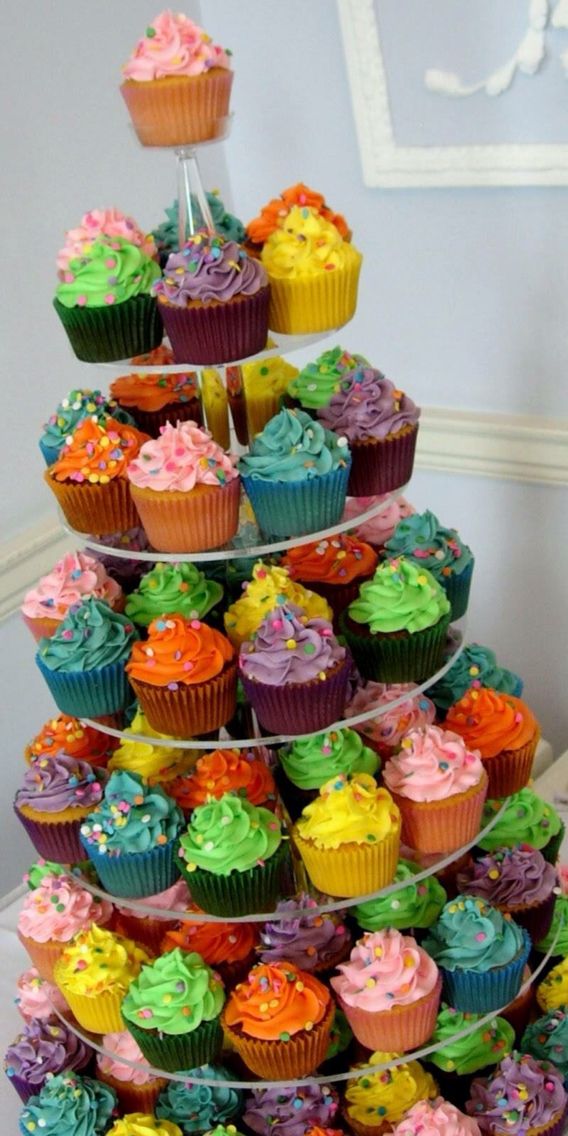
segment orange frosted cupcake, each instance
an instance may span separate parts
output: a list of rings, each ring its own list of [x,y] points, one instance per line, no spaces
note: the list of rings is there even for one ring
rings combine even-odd
[[[540,734],[539,724],[526,703],[519,698],[487,688],[472,689],[448,710],[445,726],[462,737],[468,749],[478,750],[489,779],[488,794],[489,799],[507,797],[525,787],[530,778],[534,757]]]
[[[213,922],[204,922],[183,920],[164,934],[161,945],[161,952],[165,953],[178,947],[187,952],[197,952],[212,969],[218,972],[227,987],[244,978],[255,961],[255,949],[259,941],[260,924],[248,923],[234,923],[217,920]],[[197,913],[200,909],[193,904],[186,909]]]
[[[361,583],[372,577],[378,562],[378,556],[371,547],[353,536],[338,534],[335,536],[287,550],[281,563],[289,572],[291,579],[305,585],[326,599],[337,616],[357,597]]]
[[[137,512],[131,500],[126,471],[128,464],[138,453],[147,436],[133,427],[108,417],[104,424],[91,417],[81,421],[63,448],[57,461],[46,470],[44,476],[71,527],[83,533],[101,534],[122,531],[135,526],[138,522]]]
[[[279,197],[272,199],[261,208],[258,216],[247,225],[247,237],[253,248],[260,249],[275,230],[284,226],[288,215],[293,206],[307,207],[315,210],[317,214],[335,226],[343,239],[350,240],[351,232],[345,218],[340,214],[335,212],[326,204],[324,196],[303,183],[298,183],[282,191]]]
[[[51,758],[61,751],[73,759],[87,761],[91,767],[106,767],[109,759],[117,744],[117,740],[92,727],[86,726],[76,718],[65,714],[61,714],[48,720],[26,748],[24,755],[28,765],[41,758]]]
[[[313,1072],[323,1061],[327,1051],[334,1013],[334,1006],[328,990],[312,975],[287,962],[270,964],[259,964],[250,972],[246,981],[238,985],[229,997],[222,1015],[222,1024],[227,1037],[249,1069],[261,1077],[272,1078],[277,1069],[280,1079],[303,1077]]]
[[[186,815],[198,806],[206,803],[212,797],[219,799],[227,792],[234,792],[247,798],[252,804],[274,809],[276,801],[276,785],[266,762],[257,756],[257,750],[249,751],[234,749],[217,749],[199,758],[193,771],[179,777],[166,789]]]
[[[236,703],[237,664],[234,649],[224,635],[198,620],[186,621],[178,615],[154,620],[150,625],[148,639],[135,645],[126,668],[129,679],[149,723],[155,730],[181,737],[190,737],[209,732],[222,726],[234,715]]]
[[[203,418],[199,393],[199,386],[196,372],[181,374],[165,372],[161,373],[134,373],[118,377],[110,386],[118,406],[130,412],[140,430],[153,437],[157,437],[162,426],[169,422],[173,424],[179,421],[191,420],[199,426],[203,425]]]

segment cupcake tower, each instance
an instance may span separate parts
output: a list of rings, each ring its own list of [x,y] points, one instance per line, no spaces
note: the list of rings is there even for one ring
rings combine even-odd
[[[71,391],[47,422],[40,443],[47,465],[45,478],[73,530],[96,534],[106,552],[70,554],[24,598],[23,615],[37,642],[36,661],[59,711],[26,747],[26,769],[13,808],[41,857],[29,873],[17,931],[33,965],[19,980],[17,1002],[25,1026],[5,1055],[5,1071],[23,1100],[21,1132],[64,1130],[72,1136],[183,1136],[187,1134],[283,1136],[383,1136],[560,1133],[566,1106],[568,980],[564,910],[555,866],[562,835],[560,819],[528,786],[540,726],[522,697],[522,682],[485,647],[472,643],[433,685],[459,642],[449,627],[466,611],[475,558],[456,531],[394,494],[411,476],[420,414],[412,399],[361,356],[336,346],[300,370],[268,354],[239,366],[213,367],[264,351],[268,329],[289,334],[324,332],[349,320],[355,308],[360,261],[348,224],[317,192],[299,182],[266,204],[246,229],[211,195],[201,213],[208,227],[180,240],[187,200],[150,236],[117,210],[92,210],[65,238],[54,305],[78,357],[93,362],[130,357],[135,371],[117,378],[109,391]],[[121,90],[139,139],[145,146],[194,145],[222,134],[232,80],[230,55],[185,17],[165,11],[149,25],[126,66]],[[533,998],[530,967],[556,962]],[[229,408],[241,455],[229,453]],[[258,532],[269,553],[251,559]],[[225,561],[206,556],[234,541]]]

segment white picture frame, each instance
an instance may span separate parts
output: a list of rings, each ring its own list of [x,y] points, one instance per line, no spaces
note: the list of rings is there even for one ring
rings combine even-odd
[[[381,0],[337,0],[340,23],[363,173],[364,184],[370,187],[391,188],[426,187],[568,186],[568,144],[528,144],[522,143],[408,146],[398,144],[394,133],[376,5]],[[528,0],[528,17],[531,22],[527,33],[532,35],[532,58],[509,60],[499,74],[499,79],[505,74],[504,84],[499,92],[486,87],[487,94],[502,96],[518,67],[526,76],[536,74],[546,53],[546,36],[553,28],[567,28],[567,0]],[[472,94],[470,90],[450,90],[449,86],[438,93],[449,96]],[[568,57],[562,56],[563,65],[568,71]],[[400,0],[402,25],[404,0]],[[488,78],[488,84],[497,79],[497,74]],[[442,82],[455,77],[441,75]]]

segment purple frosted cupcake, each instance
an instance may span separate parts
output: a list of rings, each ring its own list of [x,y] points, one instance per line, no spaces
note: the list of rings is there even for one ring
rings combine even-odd
[[[73,758],[61,750],[52,758],[42,758],[26,769],[22,786],[16,794],[13,808],[40,856],[58,863],[74,863],[84,858],[79,836],[81,824],[91,808],[95,807],[102,799],[103,789],[102,778],[106,775],[100,770],[94,771],[87,762]]]
[[[317,908],[317,901],[307,894],[301,893],[295,898],[278,902],[276,913],[289,912],[293,917],[286,919],[276,919],[265,924],[261,932],[260,959],[264,964],[284,960],[289,961],[305,971],[313,973],[321,973],[332,969],[349,955],[352,938],[343,921],[343,913],[339,911],[332,914],[314,914],[312,909]]]
[[[466,1103],[466,1112],[475,1119],[484,1136],[537,1136],[561,1136],[566,1110],[567,1096],[561,1075],[552,1063],[545,1061],[538,1061],[530,1055],[515,1053],[503,1059],[493,1076],[474,1080],[470,1088],[470,1099]]]
[[[526,844],[514,847],[498,849],[482,857],[470,867],[458,874],[457,881],[460,892],[480,897],[511,916],[519,924],[527,930],[534,943],[546,935],[551,926],[554,908],[557,879],[555,868],[545,860],[541,852]]]
[[[130,594],[139,584],[142,577],[154,567],[153,562],[132,557],[114,556],[110,551],[104,553],[90,548],[90,555],[102,563],[109,576],[119,584],[126,595]],[[133,527],[122,533],[114,533],[106,534],[96,538],[98,543],[109,548],[128,550],[133,552],[148,551],[150,547],[146,534],[141,527]]]
[[[338,1112],[339,1102],[337,1094],[330,1085],[304,1084],[300,1081],[295,1088],[261,1088],[252,1090],[246,1099],[243,1119],[248,1127],[259,1136],[303,1136],[307,1129],[312,1127],[329,1128]]]
[[[345,648],[336,639],[329,621],[317,618],[310,619],[294,604],[275,608],[263,621],[252,639],[242,644],[239,657],[240,674],[245,692],[263,728],[276,734],[300,734],[324,729],[342,717],[347,696],[351,659]]]
[[[39,1093],[48,1076],[68,1072],[86,1073],[93,1056],[93,1050],[88,1046],[63,1022],[52,1023],[39,1020],[28,1022],[21,1033],[6,1051],[4,1063],[5,1073],[25,1104],[33,1094]]]

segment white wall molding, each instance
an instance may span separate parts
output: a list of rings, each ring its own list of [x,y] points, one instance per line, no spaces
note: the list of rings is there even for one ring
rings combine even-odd
[[[454,410],[450,408],[423,407],[417,449],[416,468],[434,470],[551,486],[568,486],[568,422],[527,417]],[[23,595],[67,551],[78,544],[62,528],[55,515],[51,514],[0,546],[0,621],[17,611]]]

